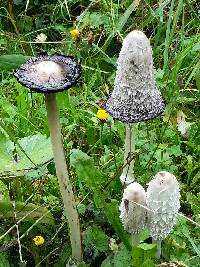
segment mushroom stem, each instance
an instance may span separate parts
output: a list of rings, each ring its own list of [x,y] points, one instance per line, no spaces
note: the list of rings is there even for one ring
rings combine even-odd
[[[64,151],[62,140],[61,129],[59,118],[59,114],[56,103],[56,94],[45,94],[46,107],[47,111],[48,121],[52,146],[53,153],[56,170],[56,174],[58,178],[61,193],[64,206],[64,210],[68,221],[70,233],[70,238],[72,250],[72,256],[78,261],[82,261],[81,237],[79,217],[77,212],[75,198],[73,192],[72,186],[70,182],[68,173]]]
[[[134,163],[133,155],[135,151],[135,125],[133,124],[126,124],[126,132],[125,143],[124,162],[124,166],[123,171],[121,177],[121,182],[127,184],[128,184],[134,181],[134,175],[133,171]]]
[[[136,233],[134,234],[132,234],[132,246],[135,247],[139,245],[140,243],[140,234]]]
[[[160,259],[161,255],[161,240],[152,240],[152,243],[155,244],[156,244],[157,248],[157,250],[155,256],[157,259]]]

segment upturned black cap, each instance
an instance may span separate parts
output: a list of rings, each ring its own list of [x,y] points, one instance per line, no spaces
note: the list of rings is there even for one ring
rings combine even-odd
[[[31,58],[24,64],[20,68],[15,71],[14,75],[19,82],[23,85],[34,91],[41,93],[54,93],[65,90],[65,89],[69,88],[78,81],[78,79],[80,76],[80,62],[71,56],[65,56],[60,54],[48,55],[46,52],[37,56]]]

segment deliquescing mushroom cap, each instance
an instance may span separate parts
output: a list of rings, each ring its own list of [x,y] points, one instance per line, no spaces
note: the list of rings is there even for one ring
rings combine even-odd
[[[141,232],[145,225],[146,217],[146,209],[141,206],[146,206],[146,194],[144,189],[139,183],[135,182],[134,182],[127,186],[127,187],[124,191],[122,201],[119,208],[120,212],[120,217],[125,230],[130,233],[134,233],[133,234]],[[135,204],[137,203],[141,205],[139,205]]]
[[[105,108],[114,118],[126,123],[130,123],[149,120],[158,116],[165,110],[165,105],[161,95],[155,84],[152,51],[149,40],[142,31],[134,30],[125,37],[119,56],[117,63],[117,69],[114,87],[113,91],[106,103]]]
[[[17,70],[16,70],[14,74],[18,81],[23,85],[34,91],[42,93],[54,93],[65,90],[75,84],[80,76],[80,63],[71,56],[66,56],[58,54],[50,55],[44,53],[37,56],[32,57],[24,64]]]
[[[146,200],[147,206],[151,211],[148,215],[149,226],[151,235],[154,240],[163,240],[169,234],[176,222],[176,218],[180,207],[180,201],[179,184],[175,176],[171,173],[164,171],[160,171],[162,172],[157,173],[154,177],[150,182],[147,189]]]

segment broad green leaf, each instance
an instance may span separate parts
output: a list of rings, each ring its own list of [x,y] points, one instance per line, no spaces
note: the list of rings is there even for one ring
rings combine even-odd
[[[156,249],[156,245],[154,244],[149,244],[143,243],[136,247],[134,247],[133,252],[133,262],[134,266],[142,266],[143,263],[148,259],[156,258],[155,257]]]
[[[153,260],[149,259],[148,259],[146,260],[145,260],[143,264],[142,263],[141,267],[155,267],[156,266]]]
[[[7,258],[7,254],[3,252],[0,252],[0,266],[3,267],[10,267],[10,266],[9,262]]]
[[[51,146],[50,139],[45,136],[41,134],[37,134],[32,136],[26,137],[18,141],[23,150],[20,149],[18,145],[8,140],[2,135],[0,135],[0,175],[8,175],[19,176],[24,175],[27,171],[35,168],[39,165],[42,165],[46,163],[51,160],[53,156]]]
[[[103,185],[104,182],[107,181],[104,173],[95,167],[93,162],[86,154],[81,151],[77,150],[72,150],[70,158],[71,165],[75,167],[79,180],[85,184],[89,189],[89,190],[93,192],[94,197],[94,201],[97,207],[104,209],[105,213],[110,224],[112,225],[116,232],[124,243],[126,245],[127,249],[131,249],[130,242],[129,244],[128,236],[125,232],[119,218],[118,204],[116,200],[111,200],[110,203],[106,203],[105,199],[109,198],[108,192],[104,190]]]
[[[167,148],[167,150],[170,156],[171,155],[172,155],[176,157],[181,156],[182,152],[180,146],[178,145],[174,145],[172,146]]]
[[[26,62],[29,58],[28,56],[24,56],[19,54],[20,55],[14,54],[10,55],[1,55],[0,58],[0,68],[1,72],[3,70],[10,71],[17,68],[22,64]]]
[[[101,267],[131,267],[133,266],[131,262],[132,261],[131,256],[131,252],[125,248],[124,244],[120,244],[119,246],[119,250],[111,257],[110,256],[105,260],[102,262]]]
[[[94,251],[95,256],[98,256],[100,253],[108,251],[109,247],[109,238],[98,226],[94,225],[93,226],[89,226],[84,233],[83,238],[83,243],[87,249],[91,249],[91,247]]]
[[[71,166],[75,168],[81,161],[85,161],[90,159],[90,157],[85,153],[78,149],[72,149],[70,152],[70,162]]]
[[[25,216],[27,215],[27,217],[22,221],[27,221],[27,220],[31,221],[35,221],[44,216],[40,221],[40,223],[54,224],[54,220],[47,208],[43,207],[38,207],[34,204],[30,203],[26,205],[25,203],[21,202],[16,202],[16,206],[15,208],[17,216],[17,220],[19,220]],[[4,219],[13,218],[14,214],[13,202],[4,200],[1,200],[0,203],[0,219]]]
[[[86,186],[90,189],[95,191],[101,188],[104,181],[105,181],[103,172],[97,169],[94,164],[91,158],[85,153],[77,149],[73,149],[72,151],[71,149],[70,160],[70,164],[74,167],[75,167],[78,177],[82,183],[83,182],[84,182]]]

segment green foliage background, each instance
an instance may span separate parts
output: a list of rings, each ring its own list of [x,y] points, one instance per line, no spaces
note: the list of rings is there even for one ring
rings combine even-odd
[[[129,236],[125,233],[119,219],[118,207],[123,189],[118,179],[121,171],[123,159],[124,125],[120,122],[109,119],[108,123],[102,126],[96,118],[96,112],[113,88],[117,59],[123,39],[130,30],[141,29],[150,38],[153,50],[156,81],[166,102],[166,110],[162,117],[137,125],[135,171],[138,182],[145,186],[158,171],[165,170],[174,173],[181,184],[181,212],[193,220],[200,224],[200,195],[199,191],[200,173],[200,68],[199,1],[186,0],[174,1],[131,0],[75,1],[44,1],[2,0],[0,10],[0,173],[1,177],[0,192],[0,216],[1,222],[0,235],[0,261],[3,266],[19,266],[20,262],[15,228],[5,235],[6,231],[15,224],[15,213],[18,219],[27,216],[19,225],[23,257],[28,266],[65,266],[70,256],[69,238],[67,234],[67,224],[64,216],[48,137],[49,133],[43,96],[29,91],[18,83],[13,76],[13,71],[30,57],[42,52],[69,54],[81,59],[82,73],[79,83],[71,89],[57,95],[60,112],[64,145],[71,179],[77,198],[83,236],[84,254],[84,262],[81,266],[115,266],[154,266],[160,263],[152,257],[154,248],[149,246],[148,233],[143,233],[143,242],[132,257],[130,247]],[[163,244],[163,253],[161,262],[178,261],[180,266],[200,266],[200,235],[199,227],[193,225],[182,218],[178,218],[177,226]],[[177,128],[177,111],[183,111],[191,125],[187,137],[183,137]],[[45,237],[45,245],[36,248],[31,238],[39,234]],[[70,31],[75,27],[81,32],[80,39],[71,38]],[[45,44],[36,42],[36,37],[43,32],[47,37]],[[115,240],[115,250],[111,245],[111,238]],[[49,211],[51,215],[42,216]],[[16,209],[12,206],[16,201]],[[32,211],[36,208],[37,214]]]

